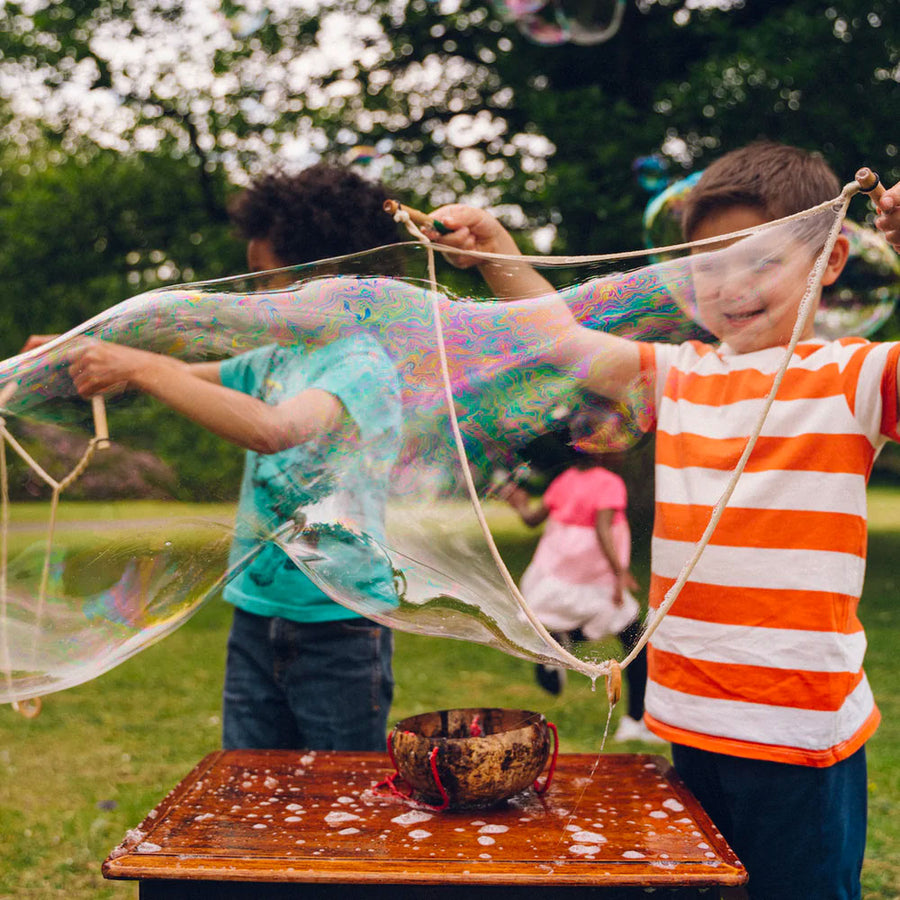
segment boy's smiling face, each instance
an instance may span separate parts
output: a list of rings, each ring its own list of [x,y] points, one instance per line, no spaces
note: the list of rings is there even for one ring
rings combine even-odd
[[[744,353],[787,344],[791,337],[810,271],[815,261],[809,247],[791,239],[787,231],[779,228],[760,235],[698,249],[692,268],[699,316],[703,325],[736,352]],[[737,205],[712,211],[698,223],[691,236],[691,240],[707,239],[766,224],[769,220],[756,207]],[[810,315],[801,338],[813,337],[813,321]]]

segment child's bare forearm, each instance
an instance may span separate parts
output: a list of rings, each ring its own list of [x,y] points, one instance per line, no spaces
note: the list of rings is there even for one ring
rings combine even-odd
[[[209,372],[193,373],[164,365],[146,373],[138,384],[143,390],[219,436],[246,449],[265,454],[278,452],[339,428],[345,416],[344,408],[338,399],[329,393],[318,389],[307,390],[277,405],[271,405],[257,398],[207,379]]]
[[[611,526],[613,510],[599,510],[595,520],[595,531],[600,548],[608,562],[612,571],[616,577],[622,576],[627,569],[620,560],[612,539]]]
[[[216,364],[189,364],[171,357],[101,341],[93,341],[74,352],[69,372],[80,395],[87,397],[127,387],[144,392],[217,435],[244,448],[263,453],[277,452],[339,426],[343,415],[343,408],[337,399],[323,391],[307,391],[276,406],[221,385]]]
[[[549,511],[542,505],[534,506],[530,505],[517,509],[523,522],[530,527],[536,527],[545,521],[549,515]]]
[[[555,290],[552,284],[527,262],[500,261],[484,263],[477,268],[490,288],[492,294],[498,298],[508,300],[530,299],[547,295]]]
[[[611,509],[598,510],[595,520],[595,531],[599,545],[610,566],[616,580],[613,596],[613,601],[616,606],[621,606],[624,602],[624,590],[637,589],[637,583],[632,575],[628,566],[619,556],[615,546],[611,529],[615,511]]]
[[[193,372],[189,366],[167,357],[158,357],[158,362],[144,368],[133,381],[134,387],[148,394],[217,435],[244,448],[263,453],[270,453],[282,448],[283,441],[279,440],[276,427],[271,415],[272,408],[262,401],[241,392],[229,389],[201,374]]]
[[[512,508],[518,513],[524,524],[530,527],[535,527],[543,522],[549,516],[549,510],[544,506],[543,502],[533,503],[531,498],[524,489],[514,484],[508,484],[501,492],[500,496],[507,501]]]
[[[510,234],[494,216],[484,210],[457,204],[439,208],[431,216],[442,224],[443,232],[432,231],[430,235],[437,245],[448,248],[446,259],[459,268],[477,267],[494,295],[502,299],[527,299],[553,293],[554,287],[529,264],[512,259],[502,260],[489,260],[466,253],[489,253],[512,257],[521,256],[521,252]]]

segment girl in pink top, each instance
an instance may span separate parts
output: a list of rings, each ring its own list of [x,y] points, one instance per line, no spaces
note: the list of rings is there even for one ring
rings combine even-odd
[[[521,579],[521,593],[542,623],[564,646],[571,645],[577,636],[596,641],[614,633],[628,654],[640,635],[640,607],[630,591],[638,587],[630,570],[631,534],[626,516],[627,494],[625,483],[619,476],[600,465],[601,458],[585,454],[578,457],[576,464],[553,480],[536,506],[522,487],[510,487],[504,495],[526,524],[533,527],[547,521],[532,560]],[[658,741],[642,724],[647,665],[643,651],[625,671],[628,682],[628,711],[615,735],[616,740],[642,739]],[[564,670],[538,665],[538,682],[553,693],[561,692]]]

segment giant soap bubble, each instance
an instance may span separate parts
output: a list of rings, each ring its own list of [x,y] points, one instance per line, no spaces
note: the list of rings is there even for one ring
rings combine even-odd
[[[837,284],[824,288],[821,303],[816,315],[816,329],[818,334],[829,339],[849,334],[865,336],[875,333],[893,313],[900,295],[900,259],[880,232],[845,219],[841,230],[849,242],[849,255],[846,267]]]
[[[556,46],[568,43],[587,45],[600,44],[612,38],[619,30],[625,12],[626,0],[493,0],[493,5],[501,20],[515,24],[520,33],[536,44],[548,46]]]
[[[546,283],[529,298],[512,301],[466,298],[465,273],[445,270],[455,290],[430,283],[426,247],[410,243],[282,271],[151,291],[121,303],[45,346],[0,364],[4,447],[0,568],[0,701],[20,701],[92,679],[169,632],[218,591],[273,579],[308,578],[337,602],[395,628],[486,643],[524,658],[564,664],[593,677],[610,671],[591,659],[576,659],[550,639],[519,596],[488,527],[506,508],[491,499],[498,472],[514,471],[530,445],[568,420],[576,450],[623,449],[650,427],[645,381],[622,385],[616,405],[602,400],[609,376],[610,335],[669,342],[697,336],[723,303],[735,302],[707,286],[722,280],[756,283],[755,300],[767,303],[768,282],[757,278],[760,258],[804,292],[809,270],[842,208],[838,203],[821,207],[799,222],[776,223],[721,249],[653,263],[648,253],[575,259],[490,258],[494,267],[536,266]],[[235,378],[258,378],[265,402],[275,404],[303,389],[319,387],[338,396],[347,414],[339,427],[286,448],[256,454],[245,475],[259,501],[253,513],[233,511],[237,488],[210,499],[226,503],[205,517],[167,516],[111,529],[66,513],[68,472],[103,465],[88,405],[76,396],[68,367],[90,341],[111,342],[193,363],[217,362]],[[140,443],[129,429],[136,395],[127,391],[107,397],[111,438],[118,449]],[[86,454],[73,470],[52,441],[26,440],[38,425],[52,426]],[[39,470],[43,496],[24,503],[21,485]],[[775,252],[787,246],[796,250],[789,262]]]
[[[701,170],[680,179],[675,180],[661,191],[657,191],[647,204],[643,217],[643,225],[645,245],[650,248],[664,248],[681,243],[683,239],[681,224],[686,201],[691,190],[703,174]]]

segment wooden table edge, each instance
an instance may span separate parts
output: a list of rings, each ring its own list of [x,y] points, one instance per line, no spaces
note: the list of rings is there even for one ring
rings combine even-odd
[[[603,875],[597,871],[603,861],[582,862],[567,860],[534,863],[535,869],[525,873],[498,873],[496,863],[489,865],[477,859],[459,863],[459,871],[443,871],[439,879],[432,873],[411,872],[400,863],[394,869],[382,866],[377,874],[360,871],[358,864],[339,860],[318,859],[315,869],[304,869],[302,860],[276,857],[291,868],[278,878],[267,877],[266,882],[289,884],[346,884],[350,875],[354,883],[426,885],[533,886],[602,886]],[[241,858],[238,872],[220,859],[214,861],[168,854],[141,854],[134,849],[163,822],[174,805],[225,756],[242,751],[217,750],[206,755],[195,766],[112,852],[100,866],[103,877],[112,880],[137,881],[159,877],[164,880],[257,883],[260,872],[267,868],[262,860],[256,873],[252,862]],[[626,878],[616,883],[623,886],[662,888],[676,883],[685,887],[737,886],[747,882],[747,873],[734,854],[732,858],[715,863],[678,863],[677,879],[668,865],[661,863],[658,872],[650,876],[645,872],[632,882]],[[656,765],[680,799],[695,802],[670,761],[660,754],[605,754],[605,755],[634,757]],[[707,836],[724,843],[715,825],[703,809],[697,806],[695,822]],[[588,753],[564,754],[571,761],[592,765],[598,756]],[[385,757],[385,771],[391,770],[386,755],[380,752],[358,754],[374,759]],[[559,869],[572,866],[591,867],[590,871],[564,873]],[[617,862],[617,878],[621,880],[623,863]]]
[[[381,869],[378,874],[360,873],[358,869],[325,871],[321,868],[309,869],[297,867],[274,878],[268,872],[264,883],[303,884],[351,884],[447,885],[562,887],[603,887],[604,876],[595,869],[603,864],[594,863],[594,872],[559,872],[566,862],[562,860],[551,872],[505,873],[490,872],[480,873],[476,870],[445,874],[439,879],[433,875],[400,870],[394,871]],[[685,871],[685,865],[679,865],[677,874],[662,866],[658,875],[650,876],[644,873],[631,879],[620,869],[608,878],[618,887],[666,888],[674,885],[687,888],[705,888],[735,886],[747,883],[746,870],[719,865],[707,867],[697,864],[690,867],[696,871]],[[110,880],[139,881],[146,879],[177,881],[262,883],[259,875],[246,866],[239,872],[220,866],[201,869],[189,868],[181,870],[160,864],[140,867],[131,865],[126,872],[118,873],[105,865],[103,875]],[[712,870],[716,875],[715,881],[709,880]],[[352,873],[352,881],[346,877]]]

